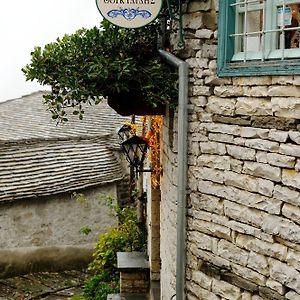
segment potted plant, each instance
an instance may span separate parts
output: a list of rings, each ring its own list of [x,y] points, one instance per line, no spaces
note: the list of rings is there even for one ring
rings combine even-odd
[[[31,63],[22,68],[27,80],[37,80],[41,85],[51,85],[51,93],[44,96],[46,104],[54,119],[66,120],[66,107],[73,107],[73,113],[82,118],[85,104],[97,104],[104,98],[108,98],[108,104],[118,111],[122,115],[136,114],[140,115],[151,114],[162,114],[165,103],[175,103],[177,96],[176,84],[177,76],[172,69],[160,60],[157,49],[159,22],[154,22],[144,27],[136,29],[120,28],[104,20],[101,24],[100,28],[82,29],[71,35],[66,35],[52,43],[48,44],[43,48],[37,46],[31,54]]]

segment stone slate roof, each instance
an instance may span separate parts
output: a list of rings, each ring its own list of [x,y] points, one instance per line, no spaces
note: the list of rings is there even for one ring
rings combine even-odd
[[[42,196],[76,190],[90,186],[108,183],[120,180],[123,176],[121,165],[115,150],[119,143],[116,131],[127,119],[118,115],[103,102],[99,105],[86,108],[84,118],[81,122],[77,116],[70,116],[70,120],[66,123],[57,125],[43,105],[42,91],[21,98],[0,103],[0,201],[9,201],[17,199]]]

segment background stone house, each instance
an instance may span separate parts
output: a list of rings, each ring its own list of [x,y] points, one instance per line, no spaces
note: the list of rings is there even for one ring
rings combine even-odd
[[[280,60],[272,60],[271,56],[252,61],[249,52],[262,55],[267,46],[262,45],[265,28],[261,20],[254,26],[252,12],[258,17],[267,13],[280,14],[280,9],[274,1],[246,1],[249,8],[235,6],[237,1],[189,1],[184,7],[183,23],[185,32],[185,49],[178,49],[176,33],[171,39],[173,46],[172,52],[189,64],[188,143],[187,205],[186,250],[184,293],[187,299],[217,300],[252,299],[300,299],[300,175],[299,171],[300,145],[299,123],[300,117],[300,90],[299,53],[281,39],[274,47],[274,55],[281,55]],[[161,179],[160,230],[161,287],[162,299],[181,299],[176,281],[176,261],[185,259],[176,255],[177,235],[176,230],[177,198],[177,115],[169,112],[165,118],[162,141],[162,158],[163,174]],[[246,30],[239,32],[237,23],[232,25],[236,19],[233,10],[248,25]],[[275,24],[277,37],[286,29],[279,24]],[[285,5],[295,4],[299,12],[299,1],[285,1]],[[251,35],[257,40],[248,38],[254,30],[262,32]],[[232,46],[232,39],[236,39],[236,48]],[[255,49],[246,48],[247,44]],[[243,43],[237,41],[243,37]]]
[[[56,125],[43,105],[42,92],[37,92],[18,99],[10,100],[0,104],[0,239],[0,264],[2,263],[1,252],[10,249],[12,253],[23,248],[26,253],[33,247],[40,249],[55,247],[56,252],[68,246],[75,246],[88,248],[90,253],[100,233],[105,231],[118,222],[112,216],[107,206],[100,199],[102,195],[110,195],[122,202],[128,195],[128,183],[126,170],[123,166],[119,151],[119,142],[116,131],[127,119],[119,116],[104,103],[86,109],[84,120],[80,121],[76,116],[70,116],[68,123]],[[81,234],[80,229],[87,226],[93,231],[88,235]]]

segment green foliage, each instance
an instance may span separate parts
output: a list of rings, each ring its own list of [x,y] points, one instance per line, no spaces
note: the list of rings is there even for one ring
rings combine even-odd
[[[80,229],[80,233],[84,234],[85,235],[89,235],[91,233],[92,229],[88,226],[85,226]]]
[[[116,227],[111,229],[106,233],[100,235],[93,254],[94,259],[93,259],[88,268],[96,274],[85,284],[84,295],[88,300],[99,300],[106,299],[107,294],[118,292],[119,280],[119,273],[117,269],[117,252],[134,251],[140,251],[144,248],[142,231],[139,225],[135,210],[131,208],[120,208],[115,202],[112,196],[108,195],[100,195],[100,201],[104,200],[114,215],[118,217],[119,221],[119,225]]]
[[[31,63],[22,68],[27,80],[36,80],[43,85],[48,85],[52,86],[52,92],[45,96],[45,102],[54,119],[67,120],[66,107],[73,107],[73,113],[82,119],[85,104],[97,104],[104,97],[130,91],[140,91],[145,100],[155,107],[159,103],[176,101],[177,95],[176,85],[177,76],[171,68],[161,62],[157,51],[158,35],[160,25],[157,21],[142,28],[132,29],[118,27],[105,20],[101,24],[100,28],[82,29],[71,35],[67,35],[53,43],[47,44],[43,49],[37,46],[31,54]]]
[[[108,294],[118,293],[119,291],[119,280],[114,280],[110,282],[104,281],[101,275],[95,275],[87,282],[84,288],[84,294],[86,299],[91,300],[106,300]]]
[[[144,245],[142,243],[142,233],[140,228],[138,224],[136,214],[131,210],[127,208],[117,213],[121,216],[122,223],[118,227],[110,229],[107,233],[101,234],[98,241],[93,255],[94,259],[90,264],[89,268],[97,273],[101,273],[105,272],[112,278],[117,272],[117,252],[138,251],[142,249]]]
[[[71,300],[84,300],[85,298],[81,295],[75,295],[71,297]]]

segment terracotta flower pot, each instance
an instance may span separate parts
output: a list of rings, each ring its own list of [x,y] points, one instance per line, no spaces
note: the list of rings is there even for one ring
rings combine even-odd
[[[108,105],[112,108],[119,114],[123,116],[128,116],[133,114],[141,116],[146,115],[165,115],[165,105],[159,103],[155,108],[143,100],[142,96],[139,93],[129,92],[125,93],[110,95],[108,97]]]

